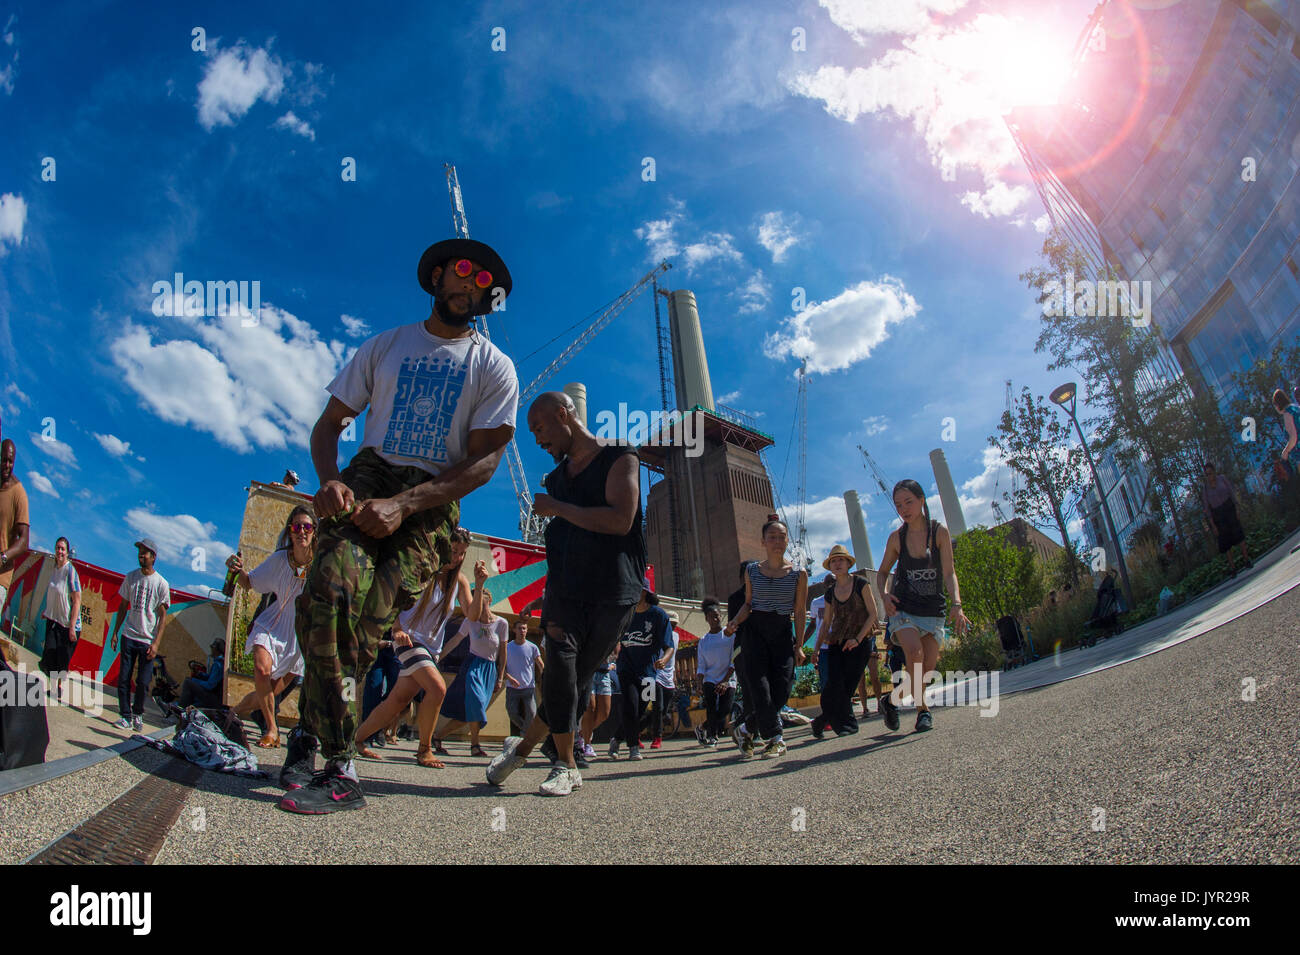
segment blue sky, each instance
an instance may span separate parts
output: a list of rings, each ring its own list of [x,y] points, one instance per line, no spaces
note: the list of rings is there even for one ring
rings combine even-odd
[[[675,265],[663,284],[696,292],[716,399],[752,414],[777,441],[768,458],[779,484],[787,455],[799,357],[809,358],[808,523],[814,552],[848,539],[841,492],[860,489],[876,555],[896,518],[871,488],[855,446],[864,442],[892,480],[912,476],[931,486],[928,451],[943,446],[966,504],[967,523],[984,522],[998,468],[985,449],[1004,402],[1004,379],[1044,393],[1059,381],[1033,351],[1037,308],[1016,275],[1037,262],[1044,214],[998,118],[1001,109],[1040,93],[1083,26],[1092,2],[824,1],[820,3],[388,5],[382,18],[320,4],[227,4],[153,8],[146,17],[125,5],[19,3],[0,8],[0,349],[4,435],[16,439],[38,547],[66,533],[82,559],[121,570],[133,565],[131,541],[147,532],[160,542],[160,566],[174,587],[220,586],[221,564],[237,539],[248,480],[274,480],[292,466],[316,489],[306,441],[332,375],[368,332],[426,318],[429,304],[413,273],[424,246],[452,232],[442,163],[458,165],[472,235],[496,245],[512,269],[515,291],[491,328],[527,385],[573,336],[546,343],[630,287],[663,256]],[[641,296],[553,380],[587,384],[590,410],[658,407],[660,391],[650,295]],[[234,316],[155,315],[153,285],[179,272],[188,279],[261,282],[261,324],[245,329]],[[516,537],[517,508],[506,466],[464,504],[463,522],[479,532]],[[518,445],[532,481],[551,463],[525,433]],[[791,454],[781,496],[795,498],[797,454]],[[207,549],[207,572],[191,569],[192,547]],[[956,419],[956,441],[940,441],[944,417]],[[355,182],[340,175],[346,157],[355,160]],[[812,305],[793,312],[794,288]]]

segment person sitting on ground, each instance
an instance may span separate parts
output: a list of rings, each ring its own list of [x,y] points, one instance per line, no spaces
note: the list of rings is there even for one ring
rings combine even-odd
[[[225,640],[217,637],[210,646],[210,659],[206,668],[185,679],[181,688],[179,705],[183,708],[193,705],[203,708],[214,708],[221,705],[221,687],[224,674]]]

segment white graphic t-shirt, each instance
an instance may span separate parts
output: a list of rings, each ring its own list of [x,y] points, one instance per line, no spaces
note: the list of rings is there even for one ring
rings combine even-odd
[[[123,638],[150,644],[154,639],[159,621],[157,611],[160,606],[165,610],[170,604],[170,592],[168,583],[157,570],[146,576],[137,567],[126,575],[119,589],[119,596],[131,604],[121,630]]]
[[[512,361],[478,332],[457,340],[434,337],[421,322],[393,328],[366,341],[326,390],[358,414],[369,406],[361,448],[371,448],[391,465],[420,467],[434,476],[465,459],[469,431],[515,425],[519,391],[518,381]]]

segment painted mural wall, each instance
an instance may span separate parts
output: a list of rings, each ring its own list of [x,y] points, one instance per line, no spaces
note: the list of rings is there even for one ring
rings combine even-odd
[[[72,671],[99,678],[110,686],[116,684],[121,637],[116,651],[109,649],[109,637],[120,613],[119,589],[124,578],[123,574],[73,559],[82,587],[81,634],[70,663]],[[187,660],[206,661],[211,640],[226,635],[226,605],[173,588],[160,653],[166,658],[168,672],[177,680],[189,675]],[[18,564],[5,606],[0,611],[0,627],[12,640],[39,657],[44,650],[45,630],[43,615],[49,581],[56,565],[54,556],[40,551],[29,551]]]

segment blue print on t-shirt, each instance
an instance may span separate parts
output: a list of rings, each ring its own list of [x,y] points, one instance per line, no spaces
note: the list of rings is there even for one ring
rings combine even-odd
[[[467,364],[442,357],[430,358],[405,358],[398,375],[392,410],[383,446],[385,452],[421,458],[437,463],[446,463],[448,459],[447,439],[453,417],[467,378]]]

